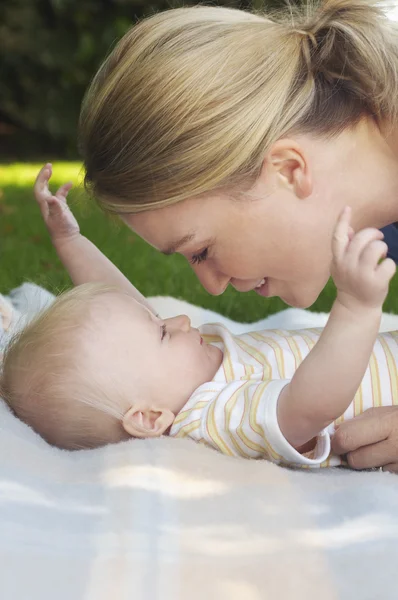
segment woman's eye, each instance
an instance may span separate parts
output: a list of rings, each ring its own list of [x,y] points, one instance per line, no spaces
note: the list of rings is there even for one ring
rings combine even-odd
[[[166,330],[166,325],[162,325],[161,328],[161,341],[163,340],[166,335],[167,331]]]
[[[193,255],[190,260],[191,264],[199,264],[207,259],[208,255],[208,248],[205,248],[202,252]]]

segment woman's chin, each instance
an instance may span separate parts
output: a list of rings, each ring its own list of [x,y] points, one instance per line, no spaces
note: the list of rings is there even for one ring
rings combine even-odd
[[[285,297],[281,296],[279,297],[289,306],[293,308],[306,309],[310,308],[316,301],[318,296],[307,297],[303,296],[289,296]]]
[[[319,294],[314,291],[310,290],[286,290],[285,292],[280,294],[279,297],[289,306],[295,308],[303,309],[307,309],[313,305],[318,298]]]

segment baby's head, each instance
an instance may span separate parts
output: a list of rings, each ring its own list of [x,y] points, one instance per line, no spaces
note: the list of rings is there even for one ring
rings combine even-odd
[[[188,317],[183,316],[162,320],[123,291],[100,284],[85,284],[60,295],[51,306],[41,314],[14,338],[5,353],[0,385],[1,394],[17,416],[30,425],[51,444],[68,449],[92,448],[134,437],[157,437],[167,432],[175,417],[197,387],[213,378],[221,362],[222,355],[219,349],[204,342],[197,329],[192,328]]]

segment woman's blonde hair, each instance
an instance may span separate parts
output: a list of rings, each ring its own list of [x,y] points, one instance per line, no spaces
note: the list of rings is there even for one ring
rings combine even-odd
[[[107,377],[107,381],[88,376],[85,370],[85,354],[82,342],[82,333],[90,326],[89,319],[93,303],[107,294],[124,293],[109,286],[93,283],[79,286],[62,294],[46,309],[13,337],[5,352],[0,380],[0,396],[4,399],[16,416],[29,425],[48,442],[63,449],[73,449],[92,448],[130,438],[122,426],[123,414],[119,407],[118,386]],[[91,333],[96,344],[95,329]]]
[[[86,169],[85,184],[105,210],[120,213],[132,213],[162,207],[215,189],[232,189],[252,183],[258,174],[267,151],[276,140],[292,130],[332,136],[357,123],[364,114],[394,125],[397,119],[398,91],[398,40],[396,25],[388,20],[381,4],[373,0],[325,0],[319,3],[309,1],[300,9],[291,7],[278,17],[218,7],[189,7],[162,12],[137,24],[120,41],[97,73],[84,99],[80,122],[80,143]]]

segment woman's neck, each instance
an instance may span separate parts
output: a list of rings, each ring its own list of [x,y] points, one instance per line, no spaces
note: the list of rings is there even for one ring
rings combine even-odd
[[[363,119],[359,125],[352,131],[350,151],[347,155],[347,166],[349,170],[347,177],[351,185],[350,195],[352,199],[353,209],[353,225],[356,230],[369,226],[380,228],[394,222],[398,222],[398,126],[394,130],[390,127],[378,127],[373,120]],[[344,179],[340,184],[343,192],[344,186]]]

